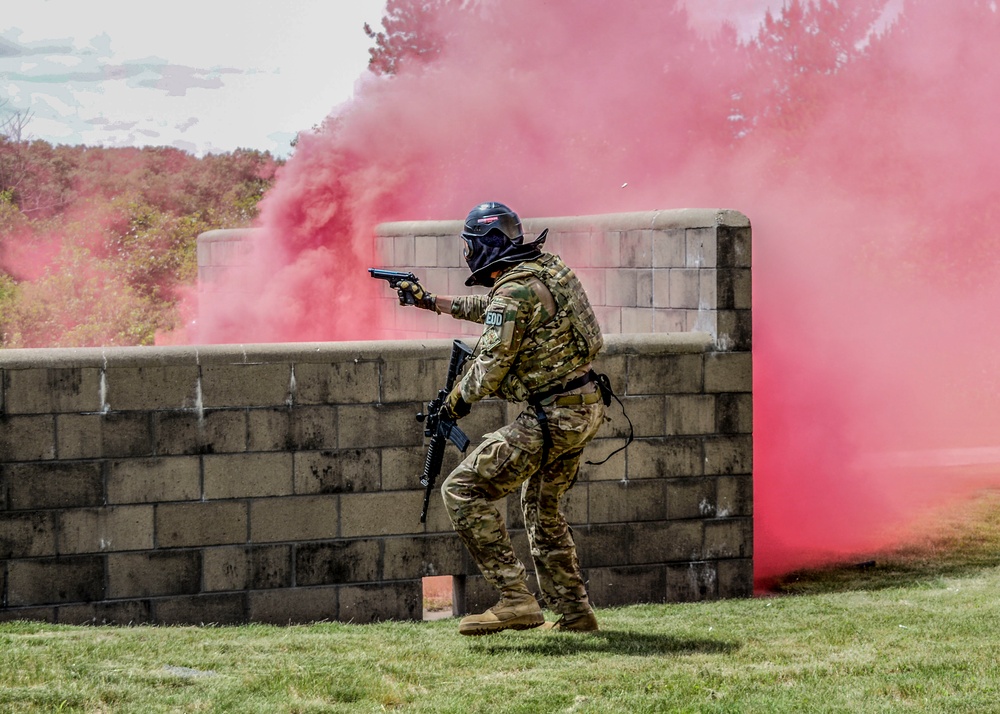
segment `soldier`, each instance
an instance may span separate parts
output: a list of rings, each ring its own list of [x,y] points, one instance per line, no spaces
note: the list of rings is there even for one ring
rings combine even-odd
[[[449,395],[444,406],[456,419],[468,414],[472,403],[494,395],[529,406],[511,423],[488,435],[445,480],[441,492],[452,523],[486,579],[502,593],[499,602],[486,612],[463,618],[458,629],[462,635],[482,635],[509,629],[547,628],[580,632],[597,631],[598,624],[586,592],[571,532],[558,503],[575,481],[583,449],[595,435],[604,419],[604,387],[590,365],[604,343],[597,321],[584,290],[573,271],[556,255],[542,252],[547,230],[531,243],[525,244],[519,217],[503,203],[489,202],[478,205],[468,215],[462,235],[465,257],[472,274],[465,285],[490,287],[488,295],[445,296],[431,294],[415,283],[403,282],[398,288],[413,295],[416,306],[483,324],[483,333],[467,372]],[[526,570],[514,553],[503,519],[494,503],[519,489],[523,514],[538,583],[548,607],[561,616],[555,623],[546,623],[538,602],[526,585]]]

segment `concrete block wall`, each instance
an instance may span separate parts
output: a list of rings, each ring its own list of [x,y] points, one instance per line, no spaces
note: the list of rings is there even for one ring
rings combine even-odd
[[[524,219],[525,240],[533,241],[544,228],[549,231],[544,250],[561,255],[580,276],[605,334],[664,332],[704,332],[712,335],[719,350],[751,350],[751,236],[749,220],[738,211],[715,209],[680,209],[587,216]],[[462,220],[386,223],[376,229],[376,266],[412,271],[430,291],[445,294],[465,294],[485,289],[464,287],[469,272],[462,255]],[[478,336],[477,326],[421,311],[391,310],[396,301],[395,293],[386,288],[381,295],[388,321],[385,337],[421,338],[459,334]]]
[[[495,600],[451,529],[439,496],[433,497],[427,525],[419,524],[424,440],[414,414],[435,394],[445,373],[451,340],[354,343],[0,351],[0,619],[34,619],[66,623],[284,623],[327,619],[358,622],[422,618],[422,578],[435,575],[455,575],[456,613],[479,609]],[[752,592],[752,369],[750,352],[720,352],[705,333],[611,335],[597,366],[611,376],[636,427],[636,442],[604,465],[584,467],[565,504],[595,604],[606,605],[747,596]],[[514,416],[517,407],[492,400],[478,404],[462,425],[474,439]],[[615,406],[610,420],[587,453],[595,461],[622,443],[627,425]],[[517,503],[510,502],[506,511],[519,554],[530,562]],[[449,445],[445,473],[457,463],[459,454]]]

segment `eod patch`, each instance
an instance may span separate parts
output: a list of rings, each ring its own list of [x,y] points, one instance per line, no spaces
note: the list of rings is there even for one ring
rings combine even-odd
[[[485,318],[485,325],[489,327],[500,327],[504,321],[504,312],[501,310],[491,310],[486,313]]]

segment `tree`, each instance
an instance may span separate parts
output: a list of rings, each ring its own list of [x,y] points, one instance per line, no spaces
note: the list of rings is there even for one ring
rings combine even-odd
[[[435,28],[435,20],[448,5],[450,0],[389,0],[382,23],[385,31],[375,32],[367,22],[364,26],[365,34],[375,41],[375,46],[369,49],[369,70],[378,75],[396,75],[401,67],[411,63],[426,63],[438,56],[442,49],[446,38]]]

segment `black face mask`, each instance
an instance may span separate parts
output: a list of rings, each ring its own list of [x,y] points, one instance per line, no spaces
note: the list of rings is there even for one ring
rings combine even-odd
[[[465,242],[464,256],[472,274],[464,283],[468,286],[479,285],[492,288],[496,281],[492,273],[503,270],[526,260],[534,259],[541,255],[541,249],[547,236],[546,228],[532,244],[518,244],[511,242],[501,231],[492,231],[483,236],[463,234],[462,238]]]

